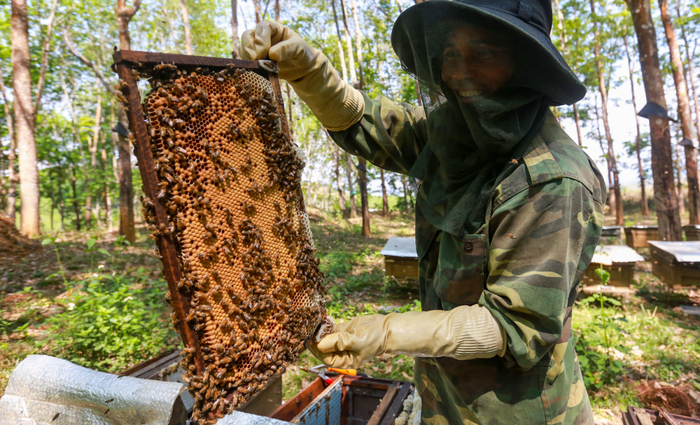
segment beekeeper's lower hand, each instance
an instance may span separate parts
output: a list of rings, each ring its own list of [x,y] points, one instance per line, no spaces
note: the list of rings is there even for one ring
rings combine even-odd
[[[391,353],[425,357],[450,357],[460,360],[479,358],[488,358],[505,354],[506,338],[505,333],[487,308],[475,304],[474,306],[461,306],[449,311],[438,311],[395,313],[387,315],[373,315],[356,317],[347,323],[337,324],[333,332],[321,339],[317,344],[309,344],[310,350],[328,366],[340,368],[356,368],[367,360],[384,353]]]
[[[252,60],[271,59],[277,62],[279,69],[279,77],[288,81],[302,100],[307,104],[314,114],[329,131],[343,131],[360,120],[364,111],[364,100],[361,93],[342,80],[325,55],[313,47],[288,27],[274,22],[265,21],[258,24],[255,29],[244,32],[238,49],[242,59]]]

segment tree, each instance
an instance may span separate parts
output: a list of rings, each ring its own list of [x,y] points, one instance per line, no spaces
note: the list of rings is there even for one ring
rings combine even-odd
[[[651,117],[650,122],[652,161],[652,170],[654,185],[654,201],[658,219],[660,239],[673,241],[681,240],[682,236],[678,206],[678,201],[674,186],[669,124],[667,120],[657,117]],[[640,60],[647,102],[654,102],[666,108],[665,96],[656,40],[656,32],[651,13],[650,0],[625,0],[633,21],[639,47]]]
[[[598,87],[601,98],[601,113],[607,144],[607,157],[609,171],[612,173],[612,181],[610,181],[612,192],[609,202],[611,209],[615,210],[616,225],[620,226],[624,225],[624,216],[620,185],[619,180],[619,172],[615,155],[608,117],[608,97],[600,49],[600,33],[596,13],[594,0],[590,0],[590,5],[592,17],[594,24],[594,35],[595,39],[594,52],[597,73]]]
[[[189,17],[187,7],[184,0],[180,0],[180,5],[182,14],[183,24],[185,35],[185,39],[186,51],[187,55],[192,55],[193,53],[190,31]]]
[[[48,22],[47,31],[43,45],[40,74],[37,86],[36,103],[32,102],[32,93],[31,62],[29,46],[29,28],[27,4],[25,0],[12,0],[12,45],[13,83],[15,137],[19,155],[19,172],[21,207],[21,233],[34,238],[40,234],[40,218],[39,203],[40,199],[39,178],[35,132],[36,119],[40,105],[48,61],[51,33],[58,1],[54,0]]]
[[[642,163],[641,152],[641,146],[642,142],[638,112],[636,101],[634,79],[634,73],[632,64],[632,60],[629,49],[626,35],[623,35],[623,41],[625,48],[629,74],[629,79],[631,87],[631,98],[635,117],[636,131],[636,138],[635,149],[638,166],[638,170],[640,181],[641,194],[642,212],[642,216],[645,217],[649,216],[648,202],[646,198],[645,179],[645,174]]]
[[[695,139],[688,95],[688,91],[684,74],[684,70],[680,52],[669,9],[668,0],[659,0],[659,5],[666,38],[669,46],[672,67],[672,71],[678,102],[678,108],[683,138],[691,141]],[[684,146],[686,165],[686,173],[688,185],[688,200],[691,225],[699,224],[700,215],[700,190],[698,184],[698,172],[697,151],[692,144]]]

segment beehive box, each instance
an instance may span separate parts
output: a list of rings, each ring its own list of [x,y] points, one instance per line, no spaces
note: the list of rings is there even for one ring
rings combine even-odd
[[[677,242],[653,241],[649,243],[652,265],[652,270],[653,274],[662,280],[668,287],[676,289],[687,287],[700,286],[700,242]]]
[[[603,226],[601,234],[601,243],[607,243],[612,245],[616,245],[622,243],[622,226]]]
[[[700,225],[686,225],[688,226],[683,226],[683,230],[685,234],[687,242],[688,241],[699,241],[700,239]]]
[[[643,248],[649,246],[648,241],[659,240],[659,233],[658,226],[652,226],[636,225],[638,226],[625,227],[626,245],[632,248]]]
[[[636,262],[644,261],[644,258],[631,248],[625,245],[607,245],[603,246],[597,246],[593,257],[589,266],[586,270],[582,281],[584,285],[597,285],[602,284],[601,279],[595,271],[602,266],[611,276],[607,286],[621,287],[625,287],[629,288],[633,283],[634,269]]]
[[[418,260],[415,241],[415,238],[397,237],[390,237],[386,244],[382,250],[380,255],[384,256],[385,268],[385,276],[392,277],[400,281],[417,281],[419,273],[418,266]]]
[[[167,300],[173,307],[173,323],[181,334],[185,346],[182,365],[195,400],[193,420],[210,424],[266,388],[305,349],[305,340],[310,337],[325,316],[322,281],[304,207],[300,183],[302,163],[288,137],[275,63],[125,51],[113,55],[120,78],[119,90],[128,109],[132,141],[144,185],[143,214],[157,244],[169,290]],[[149,78],[150,89],[142,103],[136,81],[140,77]]]

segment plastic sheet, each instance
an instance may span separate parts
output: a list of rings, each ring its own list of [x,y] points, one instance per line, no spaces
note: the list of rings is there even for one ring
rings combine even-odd
[[[97,425],[138,424],[169,424],[174,407],[185,387],[180,383],[149,380],[119,376],[91,370],[61,359],[40,355],[31,355],[21,362],[12,374],[4,395],[0,400],[0,425],[31,425],[48,424],[52,425],[73,424]]]
[[[233,411],[232,413],[224,417],[216,422],[216,425],[290,425],[290,422],[283,421],[266,417],[246,413],[238,411]]]

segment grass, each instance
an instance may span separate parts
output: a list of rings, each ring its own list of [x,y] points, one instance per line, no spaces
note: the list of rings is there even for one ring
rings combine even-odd
[[[596,415],[617,423],[620,411],[631,405],[641,405],[636,388],[640,380],[658,380],[672,384],[700,382],[700,319],[682,314],[677,306],[700,302],[689,293],[663,291],[659,281],[648,272],[648,267],[642,267],[636,273],[637,294],[612,302],[579,301],[574,309],[573,334],[578,338],[577,349],[587,375],[589,393]],[[31,353],[68,356],[60,351],[73,344],[56,343],[56,316],[65,315],[70,303],[91,288],[70,283],[90,281],[97,270],[99,276],[124,276],[128,279],[121,284],[106,280],[104,285],[112,285],[120,291],[132,291],[142,297],[143,309],[153,310],[152,318],[170,329],[167,307],[153,298],[155,292],[160,300],[163,284],[160,263],[152,253],[154,245],[142,230],[135,246],[120,247],[111,234],[65,234],[55,244],[65,271],[65,279],[59,272],[56,256],[50,245],[30,254],[17,255],[0,264],[0,396],[16,363]],[[390,218],[372,215],[372,238],[361,237],[360,218],[342,219],[336,214],[310,209],[310,222],[328,291],[326,302],[328,312],[338,320],[348,320],[357,315],[390,311],[420,310],[417,284],[402,284],[384,277],[383,260],[379,253],[389,236],[413,236],[413,221],[395,211]],[[397,355],[384,355],[365,364],[362,371],[373,377],[411,381],[413,376],[413,358]],[[283,377],[284,398],[289,399],[312,381],[315,377],[299,368],[320,363],[306,351],[296,364],[289,366]],[[132,356],[127,358],[124,352],[101,358],[95,364],[98,369],[109,370],[108,363],[122,368],[141,360]],[[162,348],[144,343],[137,351],[148,357],[158,348],[165,349],[178,343],[172,334],[161,337]],[[89,238],[97,241],[90,252],[85,251]],[[604,332],[609,336],[608,349],[600,340]],[[120,300],[105,298],[106,302],[121,306]],[[610,319],[604,323],[600,320],[603,316]],[[63,332],[61,338],[72,337]]]

